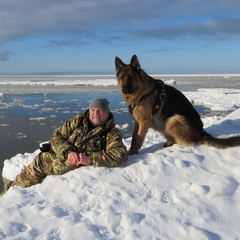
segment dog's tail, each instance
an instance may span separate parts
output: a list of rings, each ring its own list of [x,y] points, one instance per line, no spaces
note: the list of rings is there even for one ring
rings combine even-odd
[[[207,146],[211,146],[220,149],[224,149],[226,148],[240,146],[240,136],[235,136],[227,138],[215,138],[206,132],[204,132],[200,140],[200,143]]]

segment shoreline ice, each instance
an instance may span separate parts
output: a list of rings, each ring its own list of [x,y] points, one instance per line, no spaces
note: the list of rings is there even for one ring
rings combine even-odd
[[[41,93],[60,92],[58,93],[67,92],[71,93],[78,92],[101,92],[118,91],[117,85],[117,81],[115,75],[24,75],[20,75],[16,76],[0,76],[0,94],[11,93]],[[229,85],[235,88],[240,88],[240,74],[183,74],[167,75],[155,74],[150,75],[157,79],[162,79],[165,83],[170,85],[179,84],[184,85],[188,87],[197,87],[202,84],[207,84],[206,87],[216,88],[221,87],[225,88]]]

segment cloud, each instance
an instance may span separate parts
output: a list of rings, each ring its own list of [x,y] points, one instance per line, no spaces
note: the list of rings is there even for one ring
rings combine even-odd
[[[42,46],[45,48],[54,48],[71,47],[78,48],[82,46],[83,45],[89,44],[89,41],[84,41],[80,39],[74,38],[69,38],[67,39],[63,38],[65,39],[55,40],[51,40],[45,45]]]
[[[222,40],[228,39],[234,37],[239,37],[240,31],[240,18],[236,19],[231,19],[213,20],[202,23],[190,23],[174,26],[176,25],[167,25],[162,27],[146,28],[136,30],[132,32],[133,35],[142,38],[150,38],[167,39],[186,38],[186,39],[198,37],[203,39]]]
[[[6,50],[2,49],[0,49],[0,61],[5,61],[9,60],[11,55],[13,55],[13,52],[11,51]]]
[[[72,43],[68,40],[54,40],[50,42],[44,47],[59,47],[68,44],[75,46],[84,44],[85,40],[79,41],[80,36],[84,39],[99,38],[108,39],[100,35],[106,32],[114,39],[120,39],[120,34],[116,34],[117,30],[126,37],[149,37],[166,39],[170,39],[179,37],[200,36],[218,36],[226,34],[234,35],[239,33],[239,19],[233,17],[239,16],[240,1],[232,0],[197,0],[193,1],[189,0],[144,0],[140,1],[134,0],[111,0],[107,1],[91,0],[87,1],[83,0],[44,0],[40,1],[34,0],[20,0],[1,1],[0,18],[0,43],[35,37],[61,37],[72,36]],[[223,15],[227,19],[218,19]]]
[[[178,51],[182,50],[182,48],[170,47],[165,47],[161,48],[154,49],[151,51],[158,52],[170,52],[175,51],[173,52]]]

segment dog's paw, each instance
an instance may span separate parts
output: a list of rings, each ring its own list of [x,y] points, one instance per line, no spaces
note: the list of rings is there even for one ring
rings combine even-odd
[[[169,147],[174,145],[176,143],[173,141],[167,141],[163,146],[164,148]]]
[[[138,153],[138,150],[130,149],[128,152],[129,155],[133,155]]]

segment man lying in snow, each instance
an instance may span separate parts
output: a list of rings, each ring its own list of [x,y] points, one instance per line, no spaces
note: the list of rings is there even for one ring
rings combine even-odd
[[[98,98],[91,101],[88,110],[86,110],[84,114],[79,114],[67,121],[60,127],[54,130],[51,140],[51,144],[49,148],[46,152],[40,152],[29,165],[24,167],[20,173],[15,179],[7,185],[3,194],[12,186],[28,187],[40,183],[49,175],[60,175],[83,166],[92,166],[99,167],[103,166],[108,167],[116,167],[126,162],[128,157],[128,153],[126,148],[122,141],[122,136],[119,130],[115,126],[115,121],[113,115],[109,110],[109,103],[107,99]]]

